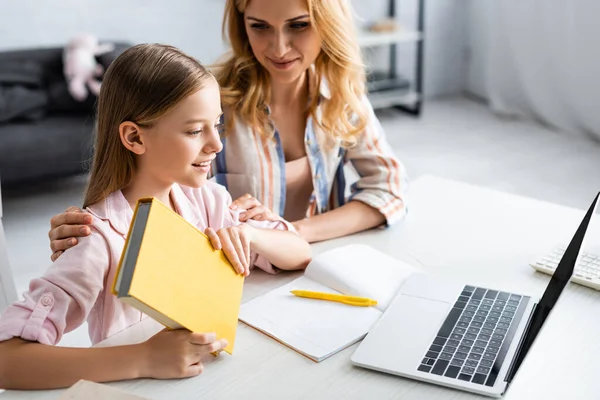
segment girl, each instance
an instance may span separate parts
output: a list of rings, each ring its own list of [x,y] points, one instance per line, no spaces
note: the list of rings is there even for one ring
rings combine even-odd
[[[24,301],[15,303],[3,313],[0,323],[0,388],[33,389],[64,387],[82,379],[100,382],[144,377],[169,378],[193,376],[202,371],[202,356],[223,348],[227,344],[210,333],[194,333],[183,330],[160,332],[145,343],[117,348],[72,349],[54,346],[64,334],[79,326],[87,319],[92,342],[96,343],[146,317],[141,312],[120,302],[110,292],[109,287],[113,280],[137,199],[141,197],[156,197],[207,234],[215,248],[221,248],[239,273],[247,275],[251,266],[256,265],[269,272],[279,269],[299,269],[305,267],[310,258],[310,246],[290,229],[290,225],[284,221],[245,224],[239,222],[238,213],[230,210],[231,199],[223,188],[206,180],[211,163],[222,148],[219,135],[221,113],[218,83],[198,62],[172,47],[160,45],[138,45],[124,52],[107,70],[98,102],[98,128],[93,165],[84,203],[85,214],[92,219],[90,235],[81,239],[80,245],[66,252],[41,278],[32,280]]]
[[[273,219],[282,216],[293,223],[300,234],[310,242],[343,236],[381,225],[390,226],[405,215],[406,173],[387,142],[382,128],[366,96],[364,71],[349,0],[226,0],[223,31],[231,46],[231,54],[215,70],[220,85],[227,129],[223,141],[224,149],[213,162],[212,172],[217,182],[223,184],[236,200],[232,205],[249,210],[240,218]],[[75,245],[78,237],[88,233],[84,216],[75,207],[52,219],[50,235],[53,260],[65,249]],[[359,177],[346,198],[344,165],[351,163]]]

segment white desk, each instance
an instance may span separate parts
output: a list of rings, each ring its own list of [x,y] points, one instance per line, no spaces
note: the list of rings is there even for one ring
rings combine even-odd
[[[426,176],[412,183],[408,218],[400,225],[384,231],[377,230],[314,245],[314,253],[353,242],[367,243],[405,261],[420,265],[426,270],[444,275],[463,277],[471,283],[521,292],[541,295],[549,279],[528,266],[528,261],[554,244],[570,239],[583,215],[582,211]],[[168,381],[142,380],[115,383],[111,385],[154,399],[326,399],[471,399],[479,396],[350,366],[350,357],[356,345],[320,363],[315,363],[272,339],[240,323],[234,356],[222,355],[210,362],[201,376],[189,379]],[[600,293],[574,284],[569,284],[506,394],[505,399],[596,399],[600,397],[600,365],[597,360],[600,350]],[[246,282],[244,300],[248,299],[294,279],[299,274],[284,274],[272,276],[256,272]],[[115,345],[143,341],[161,328],[153,320],[147,320],[105,341],[102,345]],[[56,399],[61,391],[5,393],[0,398],[30,399]],[[591,202],[595,193],[589,193]]]

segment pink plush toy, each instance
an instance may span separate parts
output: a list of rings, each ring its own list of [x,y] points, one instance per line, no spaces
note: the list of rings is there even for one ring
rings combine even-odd
[[[94,57],[111,51],[115,48],[112,44],[99,44],[98,39],[92,35],[85,34],[75,37],[70,40],[63,53],[63,60],[64,74],[68,85],[68,89],[73,98],[80,102],[85,100],[88,95],[88,87],[91,92],[97,96],[99,94],[101,83],[97,78],[102,76],[104,72],[103,66],[97,63]]]

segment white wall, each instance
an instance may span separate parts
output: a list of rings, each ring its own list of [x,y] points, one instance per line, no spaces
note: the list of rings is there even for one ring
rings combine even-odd
[[[0,49],[61,45],[80,32],[89,32],[106,39],[125,40],[135,43],[144,42],[160,42],[172,44],[189,53],[207,64],[215,61],[226,49],[220,37],[224,0],[0,0]],[[460,92],[464,85],[464,57],[467,39],[466,32],[467,11],[463,0],[427,0],[424,81],[425,94],[429,97]],[[386,15],[388,0],[351,0],[364,22],[375,20]],[[396,0],[400,13],[399,20],[411,27],[416,21],[416,0]],[[408,74],[413,72],[414,47],[410,45],[400,45],[398,51],[399,69]]]
[[[467,55],[465,69],[466,73],[465,86],[465,91],[486,100],[488,96],[485,82],[486,60],[488,56],[489,43],[488,30],[487,28],[491,22],[492,15],[491,8],[491,2],[479,0],[465,0],[465,6],[467,9],[467,19],[466,24],[467,36]]]
[[[27,47],[62,45],[71,37],[81,32],[89,32],[106,39],[125,40],[133,43],[148,42],[161,42],[174,45],[189,53],[204,63],[210,63],[226,50],[221,40],[221,22],[224,1],[220,0],[0,0],[0,49]]]

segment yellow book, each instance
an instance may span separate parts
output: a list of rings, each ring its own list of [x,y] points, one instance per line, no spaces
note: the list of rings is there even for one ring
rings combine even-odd
[[[138,201],[115,278],[113,293],[122,301],[136,308],[169,328],[185,328],[194,332],[215,332],[218,338],[228,339],[228,346],[224,349],[231,355],[233,351],[238,317],[241,302],[244,278],[235,272],[222,250],[214,250],[207,236],[183,218],[155,198],[145,198]]]

